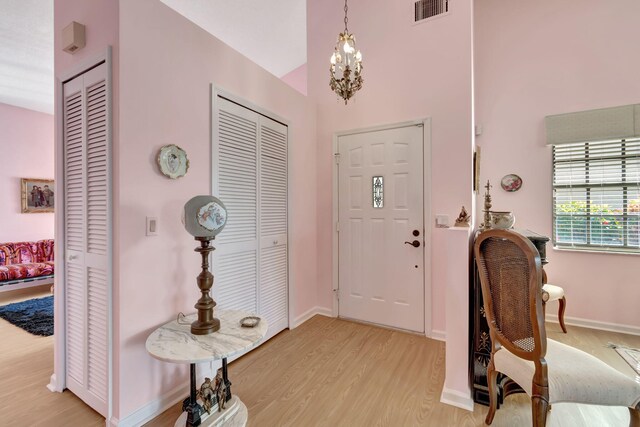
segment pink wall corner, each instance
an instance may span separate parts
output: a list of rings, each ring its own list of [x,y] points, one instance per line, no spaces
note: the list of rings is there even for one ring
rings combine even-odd
[[[157,0],[137,0],[120,3],[121,116],[120,127],[120,227],[118,231],[120,240],[120,361],[122,381],[119,398],[121,419],[186,384],[188,379],[187,367],[156,361],[145,351],[145,342],[149,334],[161,324],[175,318],[179,312],[191,313],[199,294],[195,282],[200,263],[193,249],[197,244],[183,228],[180,218],[184,203],[194,195],[211,193],[211,111],[210,88],[211,84],[267,110],[289,121],[290,209],[290,285],[294,294],[293,316],[297,317],[316,305],[316,110],[313,104],[286,84]],[[159,148],[166,144],[177,144],[186,150],[191,166],[186,176],[176,180],[169,180],[158,172],[155,160]],[[145,237],[145,215],[158,217],[159,236]]]
[[[119,346],[119,305],[119,237],[116,231],[119,227],[119,212],[117,208],[119,197],[118,173],[119,169],[119,12],[119,0],[54,0],[54,54],[55,98],[54,113],[56,145],[56,177],[62,182],[61,158],[62,154],[62,142],[58,140],[61,112],[59,108],[61,96],[60,85],[62,80],[82,71],[92,64],[97,57],[104,54],[109,46],[112,48],[112,132],[113,214],[113,335],[113,399],[112,416],[117,419],[119,412],[120,369]],[[72,55],[62,50],[61,38],[62,29],[74,20],[86,26],[86,46]],[[55,221],[60,225],[64,219],[57,210]],[[64,364],[56,352],[55,365],[57,367]],[[56,237],[62,229],[56,225]]]
[[[54,213],[21,214],[21,178],[31,178],[54,179],[54,121],[52,115],[0,103],[0,150],[4,155],[3,165],[0,169],[0,194],[3,200],[0,204],[0,242],[33,241],[54,238]]]
[[[318,135],[317,158],[318,184],[318,305],[332,307],[332,187],[329,182],[332,175],[333,136],[335,132],[426,118],[432,118],[432,164],[426,170],[432,177],[432,214],[446,214],[455,219],[462,204],[471,209],[472,114],[472,0],[452,2],[450,14],[412,26],[410,5],[397,2],[357,0],[349,3],[349,30],[357,36],[357,48],[363,53],[363,87],[347,105],[337,99],[328,86],[328,61],[338,33],[343,30],[343,4],[336,0],[308,3],[308,95],[318,103]],[[446,263],[434,242],[432,261],[432,307],[426,308],[432,317],[432,327],[437,330],[445,330],[443,267]]]
[[[469,321],[469,276],[468,272],[469,256],[462,256],[466,253],[470,253],[470,244],[472,237],[472,229],[468,228],[453,227],[436,229],[433,235],[442,243],[438,247],[441,251],[446,264],[441,275],[445,283],[445,292],[446,346],[445,381],[442,392],[441,400],[446,403],[462,407],[468,410],[473,410],[473,403],[469,383],[469,373],[467,368],[469,361],[469,337],[468,333]]]
[[[640,36],[635,29],[640,10],[640,3],[634,0],[622,0],[613,7],[610,3],[593,0],[510,2],[487,0],[476,4],[476,120],[484,128],[478,142],[482,149],[481,182],[491,179],[494,209],[515,211],[517,227],[528,228],[551,237],[552,229],[552,149],[545,145],[544,117],[548,115],[636,103],[640,102],[640,81],[636,72],[640,66],[640,57],[634,53],[640,43]],[[637,285],[637,273],[640,260],[637,256],[553,251],[549,242],[547,253],[549,282],[562,286],[568,298],[566,316],[613,324],[640,327],[640,315],[636,304],[640,301],[640,289]],[[520,174],[524,182],[521,191],[508,194],[499,187],[500,177],[510,173]]]
[[[285,75],[281,77],[281,81],[282,80],[302,94],[306,96],[307,94],[307,65],[306,63],[291,71]]]

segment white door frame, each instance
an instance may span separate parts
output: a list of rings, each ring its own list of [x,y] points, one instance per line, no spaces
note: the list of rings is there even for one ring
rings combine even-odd
[[[292,184],[291,166],[289,156],[292,137],[292,131],[291,122],[274,113],[229,92],[213,83],[211,85],[211,100],[212,104],[211,115],[211,184],[210,191],[213,195],[214,185],[214,171],[219,169],[218,161],[214,147],[218,147],[214,136],[217,135],[219,126],[217,117],[215,113],[217,111],[218,95],[241,106],[287,126],[287,237],[287,294],[288,328],[293,329],[295,324],[293,315],[295,302],[294,293],[295,287],[291,284],[293,276],[291,270],[293,265],[290,261],[291,245],[291,217]],[[260,240],[258,237],[258,245]]]
[[[109,423],[113,413],[113,302],[112,298],[113,290],[113,177],[113,118],[112,49],[109,45],[106,50],[74,67],[69,71],[55,78],[56,99],[55,104],[58,114],[55,124],[55,173],[56,191],[54,195],[55,204],[55,249],[54,300],[54,371],[46,388],[53,392],[62,392],[66,387],[66,323],[65,290],[64,286],[66,274],[65,234],[64,151],[64,83],[105,62],[107,69],[107,110],[109,119],[107,123],[107,142],[109,150],[107,193],[108,201],[111,211],[107,218],[108,242],[109,248],[107,268],[109,272],[107,284],[107,345],[107,413],[106,422]]]
[[[432,328],[432,296],[431,292],[432,286],[431,255],[432,251],[431,196],[431,118],[425,119],[344,131],[334,133],[333,140],[334,158],[338,151],[338,143],[339,137],[356,134],[414,126],[423,126],[423,188],[424,196],[423,201],[424,207],[424,324],[425,336],[431,338],[433,333]],[[335,318],[339,316],[338,294],[339,288],[339,234],[337,230],[337,225],[339,218],[339,186],[338,165],[335,158],[332,165],[333,186],[333,240],[332,251],[333,257],[332,276],[333,302],[332,313]]]

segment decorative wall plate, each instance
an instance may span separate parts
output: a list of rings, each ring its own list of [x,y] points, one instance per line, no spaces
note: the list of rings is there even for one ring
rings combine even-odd
[[[166,145],[160,148],[157,159],[160,170],[164,175],[172,179],[176,179],[183,176],[187,173],[189,166],[189,161],[185,151],[177,145],[172,144]]]
[[[508,174],[503,177],[501,181],[501,185],[502,189],[508,192],[513,192],[517,191],[521,188],[523,181],[518,175],[514,174]]]

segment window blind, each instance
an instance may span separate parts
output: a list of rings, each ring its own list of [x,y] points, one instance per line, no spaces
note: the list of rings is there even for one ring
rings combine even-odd
[[[558,145],[553,147],[553,214],[554,228],[553,232],[554,244],[559,247],[604,251],[625,252],[640,252],[640,139],[587,142]]]

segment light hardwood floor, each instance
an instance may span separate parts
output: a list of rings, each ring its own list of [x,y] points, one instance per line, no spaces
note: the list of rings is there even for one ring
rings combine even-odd
[[[438,402],[444,379],[445,344],[419,336],[341,320],[316,316],[295,330],[283,332],[259,348],[230,365],[230,378],[233,384],[232,389],[249,408],[249,426],[483,426],[487,408],[476,404],[473,413]],[[569,334],[563,334],[557,324],[549,324],[547,328],[549,337],[584,349],[631,376],[634,372],[613,350],[605,347],[608,341],[640,348],[640,337],[569,327]],[[509,396],[496,415],[492,426],[531,426],[530,402],[526,395]],[[146,425],[156,427],[172,426],[180,412],[180,406],[176,405]],[[603,426],[605,420],[594,419],[594,425]],[[596,410],[590,415],[597,417],[603,415]],[[569,421],[558,425],[580,425]],[[628,417],[626,409],[621,409],[622,415]]]
[[[105,426],[104,418],[87,406],[82,401],[69,391],[62,393],[52,393],[46,387],[53,372],[53,337],[41,337],[32,335],[0,318],[0,426],[46,426],[50,427],[77,426]],[[42,287],[0,293],[0,306],[32,298],[38,298],[50,295],[50,284]]]
[[[439,403],[444,376],[445,344],[419,336],[341,320],[317,316],[292,331],[285,331],[244,357],[230,364],[230,376],[233,392],[239,396],[249,409],[249,426],[482,426],[487,409],[477,404],[473,413]],[[104,419],[69,392],[52,393],[45,389],[53,368],[53,339],[32,336],[0,319],[0,425],[104,426]],[[626,374],[633,375],[633,370],[612,350],[605,346],[609,342],[640,348],[640,337],[569,327],[569,334],[563,334],[557,324],[548,324],[547,329],[549,337],[583,349],[599,357]],[[493,422],[493,426],[530,426],[530,403],[525,395],[509,396]],[[151,426],[172,426],[181,411],[177,404],[146,425]],[[33,291],[0,295],[0,305],[19,300],[48,295],[48,288],[34,295]],[[595,417],[594,425],[603,425]],[[19,419],[24,419],[24,423],[15,423]],[[555,406],[552,413],[560,411]]]

